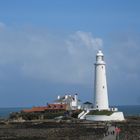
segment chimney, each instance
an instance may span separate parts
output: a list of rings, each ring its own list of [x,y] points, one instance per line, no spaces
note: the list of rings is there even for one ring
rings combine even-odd
[[[57,98],[59,101],[60,97],[59,94]]]

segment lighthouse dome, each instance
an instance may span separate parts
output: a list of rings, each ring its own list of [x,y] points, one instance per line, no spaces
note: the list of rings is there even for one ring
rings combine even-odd
[[[103,56],[103,54],[101,50],[99,50],[96,55],[97,56]]]

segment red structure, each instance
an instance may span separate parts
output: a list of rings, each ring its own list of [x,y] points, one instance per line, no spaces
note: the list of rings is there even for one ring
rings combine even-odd
[[[22,112],[29,113],[38,112],[51,111],[60,111],[65,110],[63,111],[67,110],[67,104],[48,104],[48,106],[36,107],[32,107],[34,108],[22,110]]]

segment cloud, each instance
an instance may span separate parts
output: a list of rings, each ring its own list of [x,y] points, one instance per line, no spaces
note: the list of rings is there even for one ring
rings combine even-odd
[[[0,22],[0,30],[4,29],[5,27],[6,29],[6,25],[2,22]]]
[[[137,104],[136,97],[140,90],[138,84],[140,81],[140,74],[139,76],[140,70],[140,64],[139,60],[140,54],[140,41],[139,34],[136,32],[128,32],[126,33],[116,33],[110,37],[110,43],[107,45],[111,47],[109,47],[105,49],[105,50],[107,65],[108,82],[110,93],[114,99],[113,99],[116,103],[117,105],[120,101],[121,104]]]
[[[108,37],[110,40],[104,40],[105,44],[103,48],[103,39],[99,37],[94,37],[91,32],[77,31],[66,36],[59,35],[49,32],[45,29],[23,28],[19,28],[9,27],[5,26],[5,30],[0,33],[0,82],[5,86],[3,82],[10,81],[11,79],[15,81],[15,84],[20,79],[26,79],[25,81],[31,80],[36,81],[44,81],[47,83],[51,83],[56,85],[60,84],[65,85],[79,85],[76,87],[93,87],[94,73],[94,68],[95,56],[98,49],[102,49],[105,55],[105,59],[107,67],[107,75],[109,94],[111,98],[110,100],[111,104],[134,104],[138,102],[136,97],[139,97],[140,69],[139,61],[140,51],[140,41],[139,34],[135,33],[126,33],[116,34]]]
[[[5,68],[11,66],[9,71],[15,67],[18,72],[21,76],[33,79],[45,80],[51,82],[57,83],[78,84],[88,84],[91,76],[91,71],[93,62],[97,48],[102,47],[102,39],[98,38],[94,38],[91,33],[80,31],[78,31],[63,38],[59,38],[59,36],[55,36],[50,33],[46,31],[42,31],[35,29],[29,30],[31,29],[19,29],[21,30],[13,29],[8,29],[0,34],[0,66],[3,67],[3,71],[1,71],[5,76],[6,74],[4,71]]]
[[[62,44],[57,43],[57,40],[55,40],[55,44],[53,39],[48,39],[53,41],[51,43],[49,47],[47,40],[42,42],[45,42],[36,51],[37,55],[39,52],[41,53],[38,58],[35,55],[35,57],[32,62],[30,63],[26,62],[23,67],[23,71],[26,75],[31,76],[34,78],[36,77],[37,78],[46,79],[52,82],[64,83],[75,84],[73,83],[80,84],[84,84],[89,83],[90,71],[92,67],[92,63],[91,61],[94,55],[97,48],[101,46],[101,44],[102,40],[97,38],[94,39],[91,34],[92,33],[81,32],[83,31],[78,31],[62,40]],[[35,60],[36,58],[38,59],[38,64]]]
[[[102,48],[103,44],[103,40],[100,38],[94,38],[90,32],[76,31],[78,32],[76,32],[72,35],[70,35],[70,39],[66,41],[68,42],[65,43],[67,43],[69,51],[71,54],[77,53],[77,51],[79,51],[82,47],[86,49],[88,51],[96,51],[100,48]]]

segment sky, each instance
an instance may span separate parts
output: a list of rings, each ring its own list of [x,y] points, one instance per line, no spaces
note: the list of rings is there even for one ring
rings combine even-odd
[[[66,94],[73,94],[77,93],[82,102],[89,101],[93,102],[94,86],[94,69],[95,57],[98,50],[102,49],[105,57],[109,99],[109,103],[111,106],[116,105],[140,105],[140,24],[140,0],[66,0],[0,0],[0,107],[28,107],[45,105],[52,102],[56,99],[58,95],[62,96]]]

